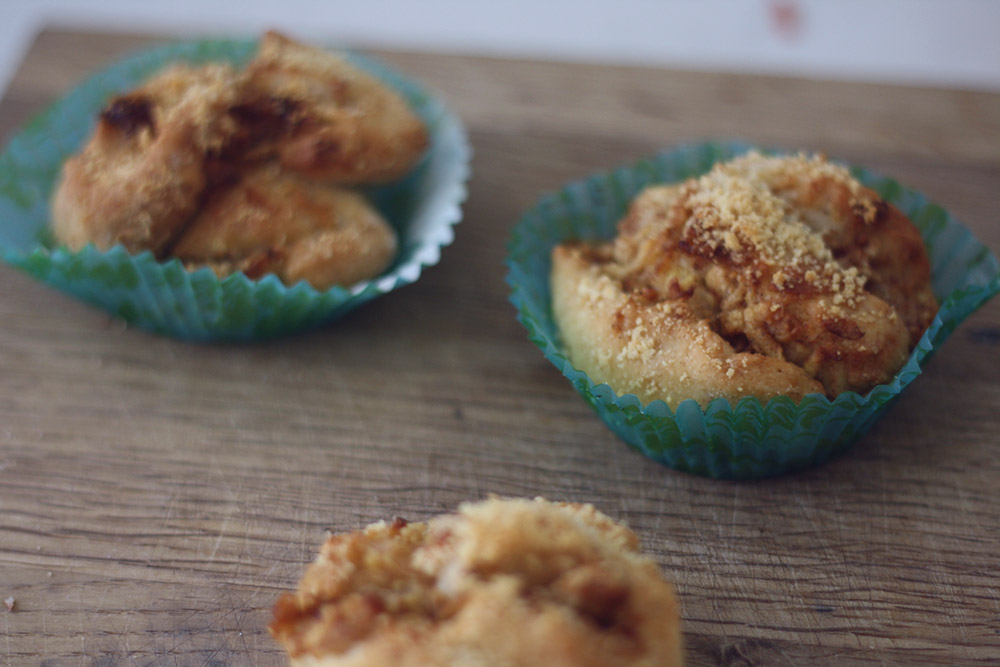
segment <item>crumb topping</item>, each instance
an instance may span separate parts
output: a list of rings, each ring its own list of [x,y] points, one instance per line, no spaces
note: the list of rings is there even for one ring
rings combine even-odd
[[[838,295],[840,302],[851,302],[864,287],[865,277],[854,267],[844,268],[836,261],[824,240],[803,218],[803,212],[777,193],[800,179],[816,181],[825,179],[845,187],[855,196],[861,185],[842,167],[830,163],[822,156],[769,157],[754,151],[732,161],[716,165],[709,173],[686,185],[682,199],[690,212],[682,234],[689,244],[715,255],[724,254],[735,264],[741,265],[755,259],[780,268],[772,276],[772,282],[777,289],[791,289],[800,282]]]

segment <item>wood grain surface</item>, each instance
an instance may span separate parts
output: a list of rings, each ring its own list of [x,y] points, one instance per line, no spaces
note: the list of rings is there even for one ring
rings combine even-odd
[[[377,56],[440,92],[467,123],[475,151],[470,197],[454,244],[420,280],[323,329],[260,345],[191,345],[133,330],[4,266],[0,271],[0,599],[14,597],[13,612],[0,611],[0,665],[279,665],[285,657],[264,629],[277,594],[294,586],[329,529],[343,531],[398,514],[416,521],[492,493],[585,501],[633,527],[679,589],[683,607],[688,660],[694,665],[999,664],[1000,655],[1000,301],[991,302],[957,331],[889,415],[849,453],[818,469],[754,483],[721,482],[681,474],[648,461],[617,441],[527,338],[506,298],[503,243],[521,211],[561,183],[689,140],[736,138],[779,148],[816,150],[885,172],[948,208],[995,251],[1000,250],[1000,95],[993,94],[648,69],[377,52]],[[0,136],[8,140],[21,122],[94,70],[151,41],[150,37],[44,31],[33,45],[0,107]]]

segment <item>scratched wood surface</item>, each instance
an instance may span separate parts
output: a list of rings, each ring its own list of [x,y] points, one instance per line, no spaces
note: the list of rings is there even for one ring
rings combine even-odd
[[[989,303],[956,333],[893,411],[855,449],[820,469],[751,484],[713,481],[672,472],[625,448],[594,416],[516,324],[503,281],[503,244],[514,221],[544,190],[683,141],[733,137],[775,147],[814,149],[891,174],[949,208],[995,251],[1000,250],[1000,95],[707,73],[377,52],[384,60],[441,92],[467,123],[476,152],[471,192],[455,243],[418,283],[384,297],[331,326],[299,336],[258,345],[190,345],[132,330],[4,266],[0,272],[0,598],[15,598],[13,612],[0,611],[0,663],[7,665],[278,665],[285,659],[264,630],[275,596],[294,585],[328,530],[349,530],[395,514],[417,520],[491,493],[583,500],[632,525],[677,585],[683,604],[688,659],[692,665],[997,663],[1000,658],[1000,302]],[[96,68],[151,41],[148,37],[45,31],[37,38],[0,106],[0,137],[9,138],[19,124]]]

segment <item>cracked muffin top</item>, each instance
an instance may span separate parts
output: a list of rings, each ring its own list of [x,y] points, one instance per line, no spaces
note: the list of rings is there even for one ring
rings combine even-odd
[[[136,88],[111,100],[98,117],[94,132],[80,153],[66,160],[51,204],[55,240],[77,251],[90,243],[104,251],[120,243],[132,254],[148,250],[161,260],[177,257],[190,269],[208,265],[220,276],[239,271],[254,279],[271,272],[290,285],[302,280],[321,290],[377,276],[391,264],[397,249],[396,231],[360,193],[346,190],[350,187],[391,182],[412,170],[428,147],[428,130],[401,94],[336,54],[303,45],[272,31],[264,35],[253,59],[241,71],[225,64],[169,65]]]

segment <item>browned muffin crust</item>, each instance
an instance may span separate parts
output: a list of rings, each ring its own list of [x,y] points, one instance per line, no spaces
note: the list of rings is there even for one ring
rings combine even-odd
[[[205,155],[222,150],[237,129],[228,112],[241,95],[241,80],[232,68],[222,65],[191,67],[180,65],[169,67],[134,91],[112,100],[99,116],[94,133],[81,153],[66,161],[52,204],[55,238],[75,250],[91,243],[104,250],[120,242],[130,251],[152,250],[156,254],[174,238],[197,210],[210,177]]]
[[[458,514],[434,518],[425,523],[383,522],[354,533],[331,536],[301,581],[297,593],[284,595],[275,606],[271,632],[287,649],[293,665],[363,666],[484,665],[507,667],[538,665],[574,667],[660,666],[681,665],[679,614],[672,586],[663,580],[654,561],[639,552],[635,534],[587,505],[494,499],[460,507]]]
[[[903,214],[823,157],[769,157],[752,152],[679,185],[650,187],[637,197],[620,223],[616,241],[600,245],[565,244],[553,250],[553,311],[572,362],[599,382],[607,382],[620,393],[634,393],[646,402],[661,398],[673,407],[689,397],[704,404],[716,397],[756,396],[763,401],[782,394],[799,401],[806,393],[819,392],[832,397],[846,390],[863,393],[893,377],[931,320],[938,306],[930,289],[930,263],[917,230]]]
[[[335,285],[348,285],[382,272],[397,252],[395,231],[361,195],[351,190],[310,181],[270,163],[242,174],[237,183],[212,193],[196,216],[186,227],[168,253],[192,268],[208,265],[221,277],[240,270],[253,279],[272,272],[289,285],[306,279],[319,290]]]

